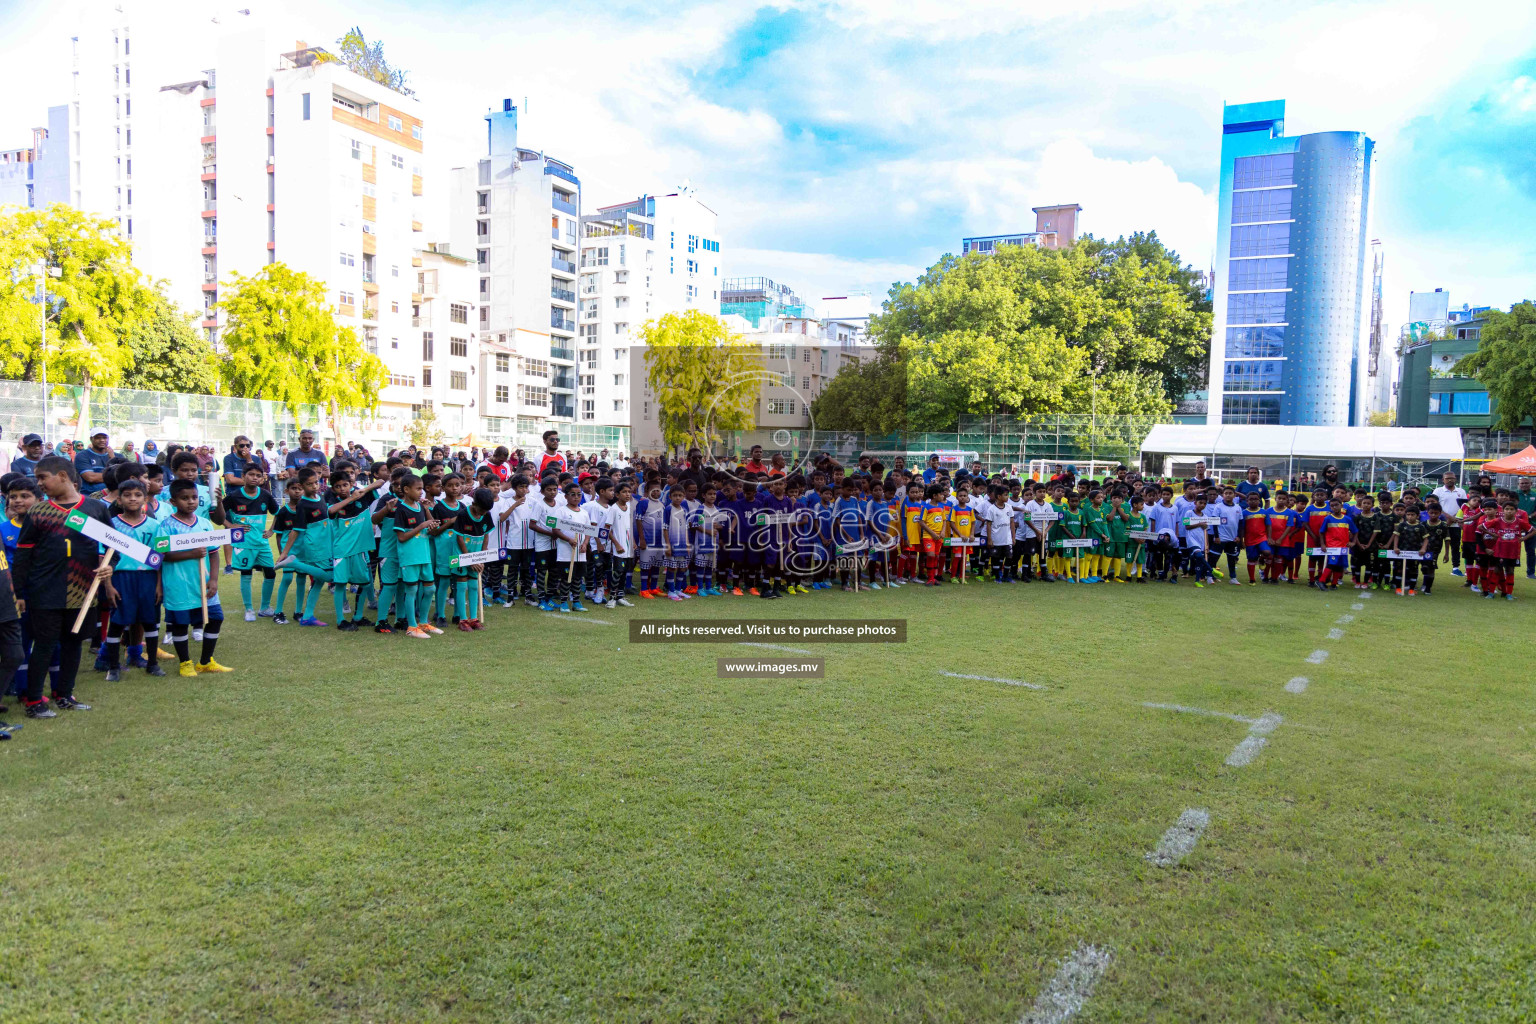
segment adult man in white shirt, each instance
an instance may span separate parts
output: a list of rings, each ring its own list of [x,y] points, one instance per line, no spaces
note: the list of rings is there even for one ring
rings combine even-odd
[[[1433,496],[1439,500],[1443,512],[1451,518],[1456,518],[1460,507],[1467,499],[1467,493],[1458,486],[1456,474],[1448,472],[1443,475],[1442,486],[1432,492]],[[1461,545],[1454,539],[1447,545],[1450,551],[1453,568],[1452,575],[1460,577],[1465,575],[1461,567]]]

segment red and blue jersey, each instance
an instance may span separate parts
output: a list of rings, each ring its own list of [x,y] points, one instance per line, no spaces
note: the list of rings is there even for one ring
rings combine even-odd
[[[1269,510],[1260,509],[1244,512],[1242,520],[1242,531],[1243,541],[1246,546],[1253,547],[1267,542],[1269,535]]]
[[[1349,516],[1345,515],[1334,516],[1330,514],[1323,517],[1321,525],[1321,546],[1328,548],[1348,548],[1356,531],[1353,521]]]

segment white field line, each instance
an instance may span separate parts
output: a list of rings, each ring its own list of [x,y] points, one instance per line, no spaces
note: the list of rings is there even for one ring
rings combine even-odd
[[[1223,718],[1247,724],[1254,724],[1257,720],[1242,716],[1181,705],[1149,702],[1143,702],[1144,707],[1206,716]]]
[[[812,650],[801,648],[768,643],[742,642],[738,642],[738,645],[779,651],[803,655],[812,655],[816,653]]]
[[[1307,677],[1298,676],[1293,678],[1286,683],[1284,687],[1285,691],[1290,693],[1297,694],[1305,692],[1310,682]]]
[[[1228,766],[1238,767],[1250,764],[1267,743],[1267,735],[1280,725],[1282,720],[1279,715],[1267,712],[1252,724],[1248,735],[1233,749],[1224,762]]]
[[[1336,627],[1329,630],[1327,637],[1328,640],[1339,640],[1344,638],[1346,632],[1342,629]]]
[[[564,621],[603,625],[614,625],[612,621],[590,618],[584,615],[573,613],[548,612],[543,614],[550,617],[560,618]]]
[[[1031,1010],[1020,1018],[1019,1024],[1066,1024],[1079,1014],[1099,981],[1112,963],[1113,954],[1110,949],[1081,943],[1075,950],[1061,961],[1056,973],[1043,987],[1037,997]]]
[[[1356,611],[1360,611],[1364,609],[1363,603],[1356,602],[1351,604],[1351,610]]]
[[[1312,652],[1305,660],[1311,664],[1322,664],[1329,657],[1329,651],[1320,649]]]
[[[1037,690],[1044,690],[1044,686],[1018,680],[996,677],[956,673],[947,671],[939,673],[945,677],[968,680],[995,682],[1007,685]]]
[[[1353,615],[1345,614],[1340,616],[1336,621],[1336,625],[1344,625],[1353,622],[1355,617]]]
[[[1183,811],[1175,824],[1166,831],[1154,850],[1144,854],[1144,859],[1157,866],[1166,867],[1176,865],[1192,852],[1210,820],[1208,812],[1203,809],[1191,809]]]
[[[1372,593],[1368,592],[1364,592],[1359,595],[1362,600],[1367,600],[1372,598]]]

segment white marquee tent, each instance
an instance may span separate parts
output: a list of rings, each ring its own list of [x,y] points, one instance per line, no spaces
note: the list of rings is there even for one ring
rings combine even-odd
[[[1154,426],[1141,446],[1143,469],[1149,456],[1167,457],[1176,465],[1188,466],[1197,460],[1204,461],[1213,473],[1241,472],[1249,465],[1258,465],[1267,477],[1283,472],[1286,480],[1294,477],[1297,468],[1316,471],[1320,461],[1332,462],[1359,480],[1394,479],[1425,474],[1440,467],[1453,467],[1460,474],[1465,452],[1459,428],[1334,427],[1249,425],[1162,424]]]

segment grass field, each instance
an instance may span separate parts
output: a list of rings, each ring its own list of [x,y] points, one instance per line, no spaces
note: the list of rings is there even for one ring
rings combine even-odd
[[[0,750],[0,776],[11,799],[1,839],[0,1021],[154,1021],[1019,1021],[1079,943],[1110,949],[1114,959],[1076,1021],[1529,1021],[1536,1018],[1536,719],[1530,651],[1536,589],[1514,604],[1473,599],[1447,574],[1432,599],[1252,587],[979,585],[781,600],[715,599],[590,614],[614,625],[574,624],[524,608],[490,612],[491,630],[421,641],[231,621],[218,651],[235,675],[111,684],[87,673],[77,691],[98,710],[30,724]],[[906,617],[910,636],[903,646],[824,645],[825,680],[716,679],[715,659],[743,647],[628,644],[629,616]],[[1158,868],[1143,857],[1190,808],[1208,811],[1211,824],[1181,864]],[[1148,701],[1281,722],[1247,766],[1224,763],[1251,730],[1244,721],[1143,706]],[[1043,690],[941,675],[943,671],[1028,681]]]

